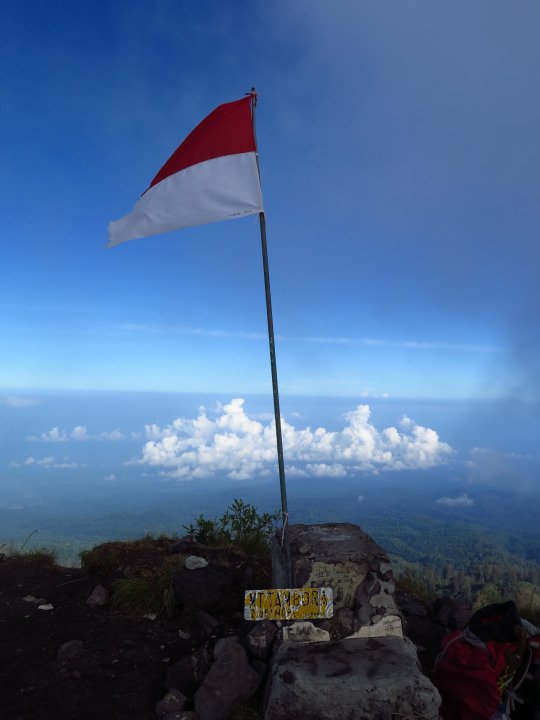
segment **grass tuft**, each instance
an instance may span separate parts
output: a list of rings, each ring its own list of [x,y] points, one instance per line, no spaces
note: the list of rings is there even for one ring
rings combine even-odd
[[[127,614],[139,616],[150,613],[160,615],[171,616],[174,612],[176,605],[176,600],[172,584],[172,577],[175,571],[184,564],[186,555],[179,555],[166,559],[161,567],[153,570],[145,569],[138,571],[126,571],[126,577],[112,582],[113,591],[112,602],[113,606]]]
[[[57,564],[57,557],[54,551],[44,548],[25,550],[20,550],[7,548],[6,554],[9,559],[14,559],[25,562],[30,562],[43,565],[48,565],[53,566]]]

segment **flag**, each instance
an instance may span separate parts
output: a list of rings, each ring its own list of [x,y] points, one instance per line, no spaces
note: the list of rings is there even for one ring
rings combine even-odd
[[[109,247],[131,240],[186,227],[256,214],[263,210],[256,152],[256,146],[251,114],[251,96],[239,100],[222,104],[210,113],[186,138],[159,171],[139,200],[131,213],[109,224]]]

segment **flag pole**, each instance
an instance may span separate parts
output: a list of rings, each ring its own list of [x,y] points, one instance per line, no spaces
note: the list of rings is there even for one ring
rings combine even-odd
[[[278,384],[273,323],[268,259],[266,235],[266,222],[264,212],[260,212],[259,217],[264,277],[270,357],[276,434],[279,474],[281,497],[281,506],[283,526],[282,545],[285,537],[285,532],[288,522],[288,513],[284,463]],[[256,90],[253,86],[250,93],[251,99],[252,120],[255,142],[257,165],[260,180],[260,172],[255,129],[255,111],[257,100]]]

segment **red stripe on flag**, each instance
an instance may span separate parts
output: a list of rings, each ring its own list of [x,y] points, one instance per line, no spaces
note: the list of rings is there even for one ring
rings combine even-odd
[[[251,98],[247,97],[240,100],[222,104],[212,111],[206,118],[202,120],[180,145],[155,176],[149,187],[152,187],[167,177],[189,167],[205,161],[224,156],[249,152],[254,152],[256,149],[251,117]]]

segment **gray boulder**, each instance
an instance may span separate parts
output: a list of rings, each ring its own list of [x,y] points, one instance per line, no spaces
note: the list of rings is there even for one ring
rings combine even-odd
[[[97,585],[89,597],[86,602],[90,607],[103,606],[107,604],[109,600],[109,594],[107,590],[101,585]]]
[[[155,705],[155,713],[157,718],[161,719],[171,713],[182,711],[187,703],[187,698],[178,690],[172,687],[163,698]]]
[[[194,691],[202,682],[209,670],[211,665],[211,658],[206,645],[204,645],[191,654],[183,658],[169,667],[167,671],[166,684],[166,688],[174,688],[190,696]]]
[[[255,658],[263,661],[268,659],[271,653],[273,644],[277,631],[277,627],[274,623],[267,620],[257,622],[255,626],[248,634],[246,638],[250,654]]]
[[[258,674],[249,664],[246,653],[242,646],[237,643],[229,643],[224,647],[223,651],[213,665],[195,695],[195,708],[200,720],[221,720],[229,715],[235,706],[249,699],[256,691],[260,683],[261,678]]]
[[[342,720],[390,720],[397,717],[420,717],[426,720],[437,720],[439,716],[440,697],[436,689],[420,670],[414,647],[410,641],[394,637],[351,639],[330,642],[301,644],[285,643],[279,647],[273,658],[267,686],[264,720]]]
[[[239,638],[235,635],[231,635],[233,636],[224,637],[217,640],[215,644],[213,652],[214,658],[216,660],[224,653],[227,647],[231,644],[239,644]]]
[[[186,558],[185,563],[185,567],[190,570],[194,570],[208,566],[208,561],[200,556],[191,555]]]
[[[333,589],[335,610],[345,607],[353,608],[356,589],[363,581],[370,570],[379,569],[382,564],[389,565],[389,559],[385,551],[371,538],[356,525],[348,523],[328,523],[330,524],[309,525],[297,524],[289,526],[287,533],[292,574],[293,587],[329,587]],[[272,541],[272,560],[274,580],[274,587],[291,587],[286,584],[287,568],[283,566],[283,552],[281,548],[281,533],[277,532]]]

